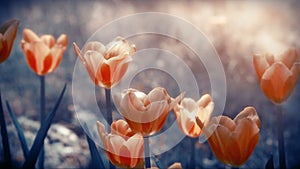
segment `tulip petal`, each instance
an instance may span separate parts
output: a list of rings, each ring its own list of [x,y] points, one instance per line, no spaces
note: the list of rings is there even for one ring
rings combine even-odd
[[[8,54],[5,55],[9,55],[9,54],[12,48],[13,44],[14,41],[16,36],[17,36],[17,31],[19,23],[19,21],[17,20],[12,20],[11,23],[12,21],[11,25],[9,25],[8,29],[4,32],[3,37],[4,40],[7,41],[7,50],[9,51]]]
[[[253,55],[253,63],[257,76],[259,81],[261,81],[261,79],[265,71],[269,68],[269,64],[264,56],[258,54],[254,54],[256,55]]]
[[[197,109],[198,108],[196,103],[193,99],[189,98],[183,98],[185,99],[181,100],[180,104],[182,108],[182,109],[186,109],[188,111],[186,112],[192,113],[190,112],[195,112]]]
[[[261,87],[264,93],[269,99],[275,103],[280,103],[287,99],[290,93],[288,93],[287,89],[284,88],[284,86],[288,79],[292,76],[292,72],[281,62],[276,62],[268,69],[267,69],[262,78],[261,83]]]
[[[40,41],[40,39],[32,30],[25,28],[23,31],[23,38],[26,42],[31,43],[35,42]]]
[[[291,70],[292,67],[295,62],[300,61],[299,55],[296,49],[295,48],[291,48],[287,50],[283,53],[279,55],[278,55],[276,59],[279,61],[281,61]]]
[[[238,165],[243,164],[247,160],[254,149],[252,148],[254,147],[249,147],[250,143],[254,136],[258,134],[259,133],[259,129],[255,122],[247,118],[243,118],[245,119],[241,119],[238,123],[235,131],[233,134],[233,139],[237,140],[238,145],[241,152],[239,158],[240,156],[240,160],[235,161]],[[255,148],[255,145],[254,146]],[[253,149],[250,149],[251,148]]]
[[[121,136],[126,140],[130,137],[131,137],[135,134],[133,132],[127,123],[127,122],[121,119],[120,119],[116,121],[114,121],[111,125],[111,130],[112,134],[120,135]]]
[[[133,136],[129,138],[125,144],[128,149],[129,149],[131,153],[131,157],[134,158],[142,158],[143,154],[144,146],[143,148],[144,144],[144,141],[142,135],[138,134],[134,134]]]
[[[61,34],[57,40],[57,45],[60,46],[66,47],[68,43],[68,36],[65,34]]]
[[[39,38],[50,48],[52,48],[54,46],[55,42],[55,38],[51,35],[43,35]]]
[[[34,53],[30,50],[26,50],[25,52],[26,60],[29,66],[34,72],[38,72],[37,63]]]
[[[85,47],[84,49],[84,53],[86,53],[88,51],[93,51],[101,53],[101,54],[104,58],[105,50],[106,50],[105,46],[101,43],[97,41],[90,41],[92,42],[88,42]]]
[[[236,124],[239,123],[240,120],[247,118],[255,122],[256,123],[258,128],[260,128],[261,124],[259,117],[254,107],[250,106],[249,106],[245,108],[234,118],[234,120]]]

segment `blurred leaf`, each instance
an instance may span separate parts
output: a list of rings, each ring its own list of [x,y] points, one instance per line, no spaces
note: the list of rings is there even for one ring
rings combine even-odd
[[[156,164],[159,169],[163,169],[164,168],[157,157],[156,156],[152,156],[152,157],[154,160]]]
[[[86,136],[90,151],[91,157],[91,161],[92,159],[91,166],[92,164],[91,168],[98,169],[104,169],[105,167],[104,163],[103,162],[99,152],[94,142],[89,136],[90,133],[88,133],[87,132]],[[84,124],[84,127],[86,127],[86,124]],[[86,131],[88,132],[88,130]]]
[[[1,132],[3,148],[4,153],[5,161],[6,164],[4,164],[8,166],[6,167],[9,167],[11,163],[11,157],[8,138],[7,132],[5,119],[4,114],[2,103],[1,90],[0,92],[0,118]]]
[[[61,101],[63,96],[66,89],[67,84],[66,83],[54,107],[51,113],[49,113],[43,123],[39,130],[31,148],[29,152],[28,156],[25,161],[22,168],[25,169],[30,169],[34,168],[36,162],[40,151],[42,146],[43,146],[44,140],[51,125],[53,119],[56,113],[56,111]]]
[[[271,153],[270,157],[267,162],[265,166],[265,169],[274,169],[273,155]]]
[[[22,148],[24,156],[24,157],[26,160],[29,150],[24,134],[24,132],[15,114],[12,110],[10,106],[8,101],[6,101],[6,104],[10,115],[17,130],[18,136],[21,143]]]

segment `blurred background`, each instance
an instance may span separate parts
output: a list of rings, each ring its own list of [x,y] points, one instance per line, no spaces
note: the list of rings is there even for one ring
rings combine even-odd
[[[65,82],[68,82],[68,90],[59,108],[50,131],[46,140],[46,168],[88,168],[90,158],[84,132],[79,123],[73,106],[71,86],[74,66],[77,58],[73,52],[72,42],[76,42],[79,46],[83,46],[90,36],[101,27],[114,20],[127,15],[144,12],[161,12],[171,14],[187,20],[205,34],[215,48],[219,55],[225,71],[227,86],[227,95],[225,108],[223,113],[233,118],[246,106],[251,105],[256,108],[262,122],[260,140],[254,152],[246,163],[240,168],[264,168],[269,157],[273,154],[275,167],[278,167],[278,160],[276,126],[276,112],[278,108],[268,101],[261,91],[252,64],[252,54],[270,52],[278,55],[289,47],[294,47],[300,50],[300,24],[297,18],[300,14],[300,3],[294,0],[284,2],[264,1],[166,1],[159,2],[141,1],[85,1],[75,0],[29,1],[11,1],[1,2],[0,11],[0,23],[13,18],[20,19],[19,29],[10,58],[0,65],[0,84],[3,100],[8,100],[17,114],[31,146],[39,125],[39,82],[38,78],[28,67],[20,46],[23,28],[29,28],[38,34],[52,34],[56,37],[63,33],[67,34],[69,38],[69,44],[59,67],[46,78],[46,103],[47,113],[51,110]],[[299,82],[293,93],[284,105],[284,130],[287,164],[287,168],[298,168],[300,164],[299,150],[300,132],[299,126],[300,122],[300,86]],[[209,79],[204,67],[193,62],[193,54],[186,46],[175,40],[157,36],[145,36],[130,39],[131,42],[136,44],[138,50],[153,47],[168,50],[183,58],[191,69],[195,68],[201,72],[192,72],[196,75],[200,94],[209,93],[210,89]],[[174,162],[181,162],[183,166],[187,166],[189,151],[189,139],[184,139],[172,149],[158,156],[163,166],[168,166]],[[224,168],[224,164],[217,162],[207,142],[197,146],[196,153],[197,168]],[[5,112],[9,134],[11,150],[16,163],[21,163],[24,159],[15,129],[5,107]],[[144,76],[151,84],[150,76],[141,74],[133,85],[137,86]],[[174,121],[174,115],[170,112],[170,116],[164,128]],[[3,159],[2,144],[0,144],[0,160]],[[129,30],[131,25],[127,25]]]

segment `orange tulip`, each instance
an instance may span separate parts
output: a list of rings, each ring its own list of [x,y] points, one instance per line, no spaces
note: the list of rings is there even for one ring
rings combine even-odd
[[[279,104],[286,100],[290,95],[295,87],[300,73],[300,58],[298,53],[296,49],[289,49],[282,54],[275,57],[271,54],[267,53],[262,56],[257,54],[253,56],[253,62],[260,85],[262,90],[268,99],[269,98],[274,104]]]
[[[1,25],[0,30],[0,63],[4,62],[9,56],[10,55],[13,44],[14,41],[17,34],[18,27],[19,23],[19,21],[15,19],[7,21]]]
[[[150,91],[148,95],[135,89],[131,89],[125,90],[120,94],[115,96],[115,102],[119,109],[122,114],[132,130],[136,133],[140,133],[145,136],[151,135],[161,130],[163,126],[168,114],[173,108],[182,98],[183,94],[174,99],[170,97],[165,89],[160,87],[157,87]]]
[[[252,153],[257,144],[259,139],[260,120],[254,107],[247,107],[237,115],[233,120],[226,116],[213,117],[209,123],[207,127],[203,128],[203,124],[199,118],[196,119],[197,123],[204,131],[207,136],[209,136],[208,141],[212,150],[217,158],[222,162],[234,166],[239,166],[245,163]]]
[[[106,133],[105,127],[101,122],[97,121],[97,127],[98,133],[106,149],[107,155],[111,163],[117,166],[131,168],[136,167],[140,168],[143,167],[143,161],[144,147],[143,138],[140,134],[136,134],[132,132],[125,120],[119,120],[111,123],[111,133]]]
[[[101,43],[96,41],[88,42],[85,47],[83,51],[80,51],[79,47],[73,42],[75,53],[81,60],[85,66],[91,78],[96,85],[109,89],[116,85],[121,80],[125,73],[128,67],[129,62],[132,60],[132,55],[135,53],[136,49],[134,44],[129,44],[125,39],[121,37],[117,37],[111,42],[105,46]]]
[[[197,117],[202,121],[205,126],[207,125],[209,121],[214,108],[214,104],[210,95],[208,94],[204,94],[196,103],[193,99],[189,98],[185,98],[175,106],[174,111],[177,118],[177,120],[179,127],[182,131],[182,132],[190,137],[196,138],[197,136],[198,138],[201,133],[202,135],[202,130],[196,123],[195,117]]]
[[[42,76],[43,75],[53,72],[58,66],[61,60],[65,50],[68,42],[68,38],[67,35],[63,34],[57,39],[57,42],[55,39],[52,35],[43,35],[39,38],[32,30],[28,29],[24,29],[23,32],[23,38],[21,42],[21,47],[26,57],[26,60],[30,68],[37,74]]]

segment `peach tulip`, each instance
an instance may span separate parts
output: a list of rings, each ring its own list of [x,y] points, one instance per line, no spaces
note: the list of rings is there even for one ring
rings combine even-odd
[[[177,120],[179,127],[183,133],[190,137],[196,138],[197,136],[198,138],[201,133],[202,135],[202,130],[196,123],[195,117],[197,117],[202,121],[205,126],[207,125],[209,121],[214,108],[214,104],[210,95],[208,94],[204,94],[197,102],[190,98],[185,98],[175,106],[174,111],[177,118]]]
[[[226,116],[213,117],[209,123],[207,127],[203,128],[203,124],[199,118],[196,119],[198,124],[204,131],[209,136],[208,141],[210,146],[214,154],[221,162],[234,166],[239,166],[245,163],[252,153],[258,142],[259,138],[259,134],[261,123],[257,113],[254,107],[247,107],[237,115],[233,120]]]
[[[140,168],[143,167],[144,142],[143,138],[140,134],[136,134],[132,132],[125,120],[114,121],[111,125],[111,133],[106,133],[105,127],[101,122],[97,121],[97,127],[98,133],[106,149],[107,155],[111,163],[117,166],[127,168],[131,168],[136,167]]]
[[[21,47],[26,57],[26,60],[30,68],[37,74],[41,76],[53,72],[58,66],[66,49],[68,43],[68,39],[67,35],[63,34],[59,37],[56,42],[55,38],[51,35],[46,34],[39,37],[31,30],[29,29],[24,29],[23,32],[23,38],[21,42]]]
[[[81,60],[85,66],[91,78],[96,85],[109,89],[116,85],[121,80],[125,73],[128,67],[129,62],[131,62],[133,53],[135,53],[136,49],[134,44],[128,44],[127,40],[121,37],[117,37],[111,42],[105,46],[101,43],[97,41],[92,41],[87,43],[83,51],[80,51],[79,47],[73,42],[75,53]]]
[[[281,54],[275,57],[271,54],[267,53],[263,55],[255,54],[253,57],[253,62],[260,85],[262,90],[268,99],[269,98],[274,104],[279,104],[285,101],[289,97],[296,85],[300,71],[300,58],[298,53],[296,49],[289,49]]]
[[[182,98],[183,94],[179,95],[178,97],[174,99],[170,97],[165,89],[161,87],[156,87],[146,95],[146,94],[135,89],[129,89],[125,90],[120,94],[115,96],[115,102],[121,114],[122,114],[132,130],[137,133],[141,133],[144,136],[152,135],[161,130],[163,126],[168,114],[174,107]]]
[[[14,41],[17,34],[18,27],[19,23],[19,21],[15,19],[7,21],[1,25],[0,30],[0,63],[4,62],[9,56],[11,52],[13,44]]]

